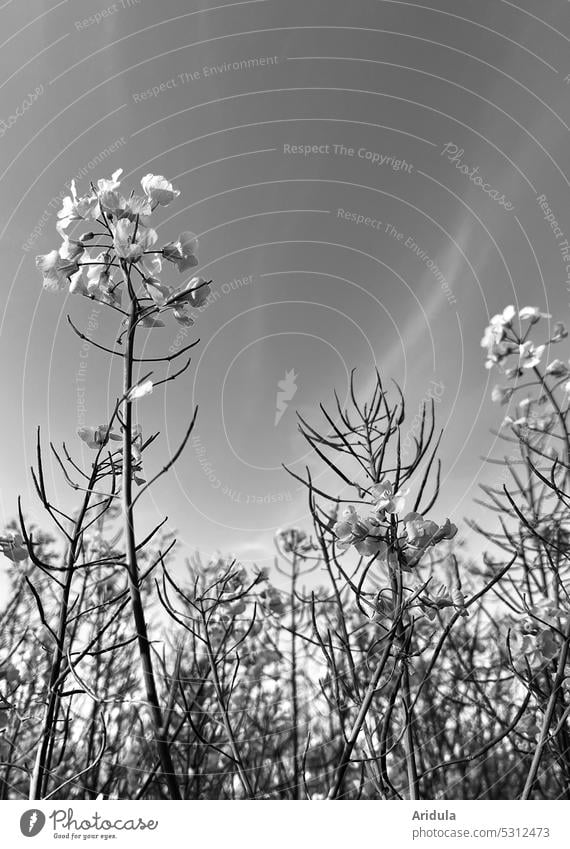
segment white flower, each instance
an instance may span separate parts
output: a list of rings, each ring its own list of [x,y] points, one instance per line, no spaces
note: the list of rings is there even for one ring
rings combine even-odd
[[[502,405],[506,404],[510,399],[512,395],[514,390],[510,388],[504,388],[496,385],[492,391],[491,397],[493,402],[498,403]]]
[[[480,343],[481,347],[491,350],[500,343],[501,343],[505,335],[505,331],[503,325],[493,324],[489,324],[486,328]]]
[[[205,304],[210,294],[210,289],[209,284],[203,277],[193,277],[185,284],[172,292],[167,304],[179,306],[186,304],[194,308],[199,308]]]
[[[566,364],[559,359],[554,359],[546,368],[546,373],[555,377],[562,377],[568,373],[568,368]]]
[[[538,322],[542,318],[551,318],[551,314],[541,313],[538,307],[532,307],[528,306],[522,308],[519,312],[519,316],[520,320],[530,320],[531,324]]]
[[[493,317],[492,321],[497,321],[502,323],[507,326],[511,324],[516,312],[514,306],[510,305],[504,309],[502,314]]]
[[[147,278],[158,279],[162,271],[162,259],[159,253],[153,252],[153,253],[145,255],[143,259],[141,260],[142,270],[145,274]]]
[[[194,324],[194,320],[186,313],[185,308],[185,304],[180,307],[173,308],[173,314],[175,318],[181,325],[186,326],[191,326]]]
[[[387,556],[387,545],[381,534],[377,521],[371,518],[365,519],[361,518],[352,505],[343,511],[342,520],[334,525],[333,530],[338,540],[337,545],[340,550],[347,550],[352,544],[360,555],[365,556],[381,555],[379,556]]]
[[[206,303],[210,293],[210,287],[208,282],[202,277],[193,277],[185,286],[188,297],[189,305],[195,308],[200,308]]]
[[[96,294],[102,286],[108,282],[109,276],[109,268],[107,264],[107,253],[101,252],[94,258],[90,258],[87,267],[86,273],[87,281],[87,288],[90,294]]]
[[[153,277],[145,278],[145,287],[149,295],[155,303],[159,306],[165,305],[172,294],[172,288],[161,283],[159,279]]]
[[[374,508],[376,512],[383,512],[391,514],[400,512],[404,509],[405,501],[405,497],[408,491],[402,492],[394,492],[393,485],[391,482],[386,480],[372,486],[370,492],[375,501]]]
[[[2,554],[13,562],[20,562],[28,558],[28,551],[24,543],[22,536],[18,533],[10,533],[0,537],[0,551]]]
[[[114,238],[114,245],[117,255],[122,258],[137,262],[142,256],[143,252],[147,250],[155,244],[157,240],[157,235],[155,230],[147,227],[139,222],[133,221],[127,218],[122,218],[117,223],[115,227]]]
[[[491,348],[499,343],[503,340],[505,333],[505,328],[509,327],[515,314],[514,308],[512,305],[505,308],[503,313],[494,315],[490,320],[481,342],[481,347]]]
[[[153,392],[153,381],[149,379],[132,387],[127,394],[127,401],[134,401],[139,399]]]
[[[71,195],[63,198],[61,210],[57,213],[58,221],[58,228],[64,230],[74,221],[82,220],[92,215],[97,202],[97,197],[92,193],[84,197],[78,198],[76,188],[75,179],[70,184]]]
[[[447,518],[442,526],[438,526],[433,520],[425,519],[420,513],[412,512],[405,516],[403,520],[407,536],[408,543],[416,548],[423,549],[436,544],[444,540],[450,540],[457,534],[457,527]]]
[[[448,588],[439,581],[434,581],[429,588],[424,589],[418,599],[418,605],[426,616],[432,621],[435,619],[438,610],[453,606],[453,602],[449,593]],[[421,589],[421,585],[417,585],[412,588],[416,590]],[[464,602],[461,606],[464,606]]]
[[[113,306],[119,306],[121,303],[121,295],[120,284],[115,283],[111,276],[108,256],[105,252],[101,252],[94,260],[90,260],[89,264],[85,266],[87,268],[86,275],[87,280],[86,285],[88,296]]]
[[[85,247],[81,241],[71,239],[60,229],[58,229],[63,240],[58,252],[60,257],[65,260],[72,261],[78,260],[85,253]]]
[[[159,205],[166,206],[171,203],[172,200],[180,195],[180,191],[174,188],[170,182],[164,176],[158,175],[154,175],[149,173],[141,179],[141,186],[152,204],[153,208]]]
[[[133,220],[137,219],[148,226],[148,217],[152,212],[152,207],[148,198],[132,194],[127,200],[121,197],[120,213],[119,218],[127,217]]]
[[[119,178],[123,172],[123,169],[117,169],[112,175],[111,179],[98,179],[98,191],[99,203],[102,209],[114,213],[121,207],[122,199],[116,190],[120,186],[120,182]]]
[[[535,347],[531,341],[528,341],[519,346],[519,350],[520,364],[523,368],[528,369],[533,368],[539,364],[543,353],[545,349],[545,345],[542,345]]]
[[[513,306],[507,306],[503,312],[492,317],[488,326],[480,343],[482,347],[487,349],[487,356],[485,367],[488,369],[492,368],[494,364],[500,364],[508,356],[516,350],[516,346],[511,342],[505,339],[506,335],[506,329],[511,326],[515,311]]]
[[[46,291],[55,292],[61,292],[69,283],[74,274],[82,274],[77,261],[63,258],[58,250],[54,249],[49,253],[45,255],[40,255],[36,257],[36,267],[42,272],[43,278],[43,286]]]
[[[89,448],[96,450],[107,443],[109,439],[117,441],[121,440],[122,437],[112,432],[106,423],[95,426],[86,426],[78,428],[77,433],[80,438],[87,444]]]
[[[494,327],[509,327],[512,323],[512,321],[516,313],[514,306],[510,305],[504,309],[502,313],[494,315],[490,320],[490,325]]]
[[[403,520],[408,541],[412,545],[423,548],[427,547],[434,537],[438,530],[437,524],[431,520],[427,520],[420,514],[416,512],[411,512],[405,516]]]
[[[198,265],[197,251],[198,249],[198,240],[195,234],[189,231],[186,231],[180,234],[176,242],[171,242],[164,246],[162,252],[165,258],[177,265],[179,272],[182,273],[189,269]]]
[[[86,283],[83,278],[82,274],[77,274],[70,280],[69,289],[69,294],[75,294],[89,297],[89,292]]]
[[[173,291],[172,287],[162,283],[159,277],[162,270],[162,259],[159,253],[153,252],[154,253],[144,255],[141,260],[142,271],[144,275],[144,280],[145,286],[149,295],[158,306],[163,306],[171,296]]]

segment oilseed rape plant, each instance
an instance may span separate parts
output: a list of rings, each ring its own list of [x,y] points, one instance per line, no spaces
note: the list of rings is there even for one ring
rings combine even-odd
[[[190,366],[190,360],[177,372],[156,381],[150,373],[139,379],[134,377],[134,363],[170,363],[193,347],[194,342],[169,357],[147,358],[136,356],[136,334],[142,330],[162,327],[168,317],[187,327],[195,322],[190,311],[206,302],[210,283],[197,275],[176,286],[163,282],[162,275],[172,268],[178,275],[198,266],[197,239],[190,231],[180,234],[177,239],[157,247],[158,235],[151,225],[151,216],[160,208],[170,205],[181,193],[163,176],[148,174],[141,179],[142,194],[122,193],[120,168],[109,179],[103,178],[92,184],[88,193],[79,197],[74,180],[58,214],[57,230],[62,240],[60,247],[36,258],[36,265],[42,275],[44,289],[53,293],[67,292],[94,300],[122,316],[117,341],[123,352],[105,348],[109,354],[123,359],[123,389],[108,424],[81,427],[77,435],[97,454],[86,486],[72,485],[86,494],[73,532],[52,675],[54,683],[63,674],[65,644],[65,620],[77,549],[83,541],[84,523],[93,511],[119,498],[122,508],[125,568],[152,731],[163,775],[171,798],[181,798],[165,730],[165,721],[160,704],[141,591],[140,549],[135,532],[135,503],[143,492],[174,463],[189,438],[195,419],[195,413],[180,449],[152,481],[146,482],[142,475],[143,453],[154,438],[144,439],[140,425],[133,423],[133,404],[180,375]],[[48,777],[51,739],[58,695],[56,686],[52,686],[46,711],[44,735],[38,750],[30,798],[40,798]],[[87,338],[69,319],[70,325],[81,339]],[[76,229],[89,228],[75,238]],[[47,509],[51,510],[42,490],[41,495]],[[87,340],[99,348],[104,347],[91,338]],[[141,488],[135,497],[132,484]],[[113,440],[122,443],[113,449]],[[72,463],[66,452],[65,462]]]

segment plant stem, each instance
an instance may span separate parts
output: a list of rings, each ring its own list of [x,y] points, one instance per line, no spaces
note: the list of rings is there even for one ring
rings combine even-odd
[[[204,612],[202,608],[202,619],[204,624],[205,636],[205,643],[213,681],[216,696],[222,717],[222,723],[224,727],[232,754],[232,758],[236,766],[239,778],[247,798],[253,799],[255,794],[239,750],[231,723],[221,684],[208,630],[208,623]]]
[[[301,799],[301,781],[299,751],[299,733],[298,724],[299,720],[297,674],[297,663],[296,628],[297,624],[296,613],[296,586],[298,574],[298,561],[296,552],[292,554],[292,570],[290,600],[291,606],[291,688],[292,710],[292,735],[293,757],[293,798],[297,800]]]
[[[94,486],[96,477],[96,464],[93,469],[86,493],[75,525],[74,532],[67,555],[67,568],[62,594],[57,631],[57,640],[52,662],[48,687],[47,704],[43,720],[39,746],[37,752],[30,786],[29,799],[34,800],[42,798],[49,775],[53,740],[55,735],[55,719],[59,701],[60,689],[63,683],[60,679],[65,656],[65,643],[70,595],[77,557],[83,530],[83,523],[89,506],[91,495],[90,489]]]
[[[356,698],[360,700],[360,685],[354,661],[349,634],[346,623],[341,595],[334,576],[329,555],[323,535],[318,530],[318,525],[314,524],[328,575],[331,582],[339,614],[339,623],[352,682]],[[369,762],[374,786],[381,795],[384,793],[384,784],[378,764],[371,730],[367,718],[364,722],[364,733],[369,752],[370,761]]]
[[[565,669],[569,651],[570,637],[570,622],[566,630],[565,640],[560,652],[555,677],[552,685],[552,689],[543,720],[538,742],[521,797],[522,800],[528,800],[534,788],[540,764],[547,741],[550,728],[553,722],[562,684],[565,674]]]
[[[127,397],[132,386],[134,343],[138,306],[136,298],[131,293],[131,304],[124,361],[123,378],[123,390],[125,398],[123,408],[122,502],[130,599],[136,630],[138,646],[147,701],[149,706],[154,738],[163,773],[171,799],[180,800],[181,796],[168,744],[165,738],[162,713],[160,708],[143,605],[140,590],[134,524],[132,486],[132,403]]]
[[[346,772],[350,763],[351,756],[356,744],[361,730],[364,724],[379,682],[389,657],[393,640],[390,638],[366,691],[357,716],[350,734],[344,746],[333,785],[327,797],[330,801],[339,797]]]
[[[409,671],[407,663],[407,659],[403,659],[404,668],[402,679],[402,697],[405,714],[405,727],[404,744],[407,774],[408,778],[408,791],[410,800],[417,800],[420,798],[419,793],[419,785],[415,753],[415,743],[413,735],[413,710],[411,706],[410,691]]]

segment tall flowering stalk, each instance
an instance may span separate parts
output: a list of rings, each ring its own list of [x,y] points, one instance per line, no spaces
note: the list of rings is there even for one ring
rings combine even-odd
[[[389,735],[398,695],[402,705],[402,740],[408,798],[420,799],[418,771],[418,745],[415,734],[414,705],[411,683],[417,620],[445,608],[455,609],[458,617],[465,613],[465,602],[457,584],[432,595],[433,579],[421,569],[436,545],[453,538],[458,530],[447,518],[441,526],[426,516],[436,501],[439,488],[438,438],[435,433],[433,410],[424,409],[413,455],[406,461],[402,459],[401,438],[406,408],[401,394],[391,403],[378,373],[370,399],[364,403],[357,398],[353,372],[348,407],[343,409],[337,396],[334,412],[320,405],[326,424],[320,430],[300,418],[301,432],[318,457],[333,471],[349,498],[335,494],[316,486],[310,473],[302,481],[308,489],[310,507],[316,535],[334,590],[341,626],[337,636],[350,663],[352,710],[326,798],[335,800],[341,796],[363,732],[367,746],[366,765],[371,771],[371,781],[385,798],[394,793],[386,768]],[[370,617],[378,629],[371,650],[374,660],[362,682],[352,657],[356,648],[350,635],[339,587],[351,594],[362,613]],[[382,730],[375,737],[368,720],[379,694],[389,694]],[[339,681],[339,667],[332,644],[314,627],[333,680]],[[356,563],[346,562],[348,554],[357,556]],[[339,713],[347,712],[336,695]],[[406,513],[405,505],[410,499],[412,509]]]
[[[143,194],[122,195],[120,178],[123,171],[118,170],[108,179],[100,179],[85,196],[79,198],[74,181],[59,213],[57,229],[62,238],[61,247],[36,258],[36,264],[43,276],[43,288],[51,292],[68,292],[100,303],[122,317],[121,328],[114,350],[103,346],[80,331],[68,317],[69,323],[78,336],[111,355],[121,357],[123,366],[123,388],[109,424],[79,428],[79,437],[107,461],[103,474],[112,478],[112,491],[99,492],[99,467],[96,462],[85,487],[86,511],[93,496],[121,499],[124,534],[124,559],[144,685],[154,739],[170,798],[181,799],[166,732],[167,722],[161,709],[141,591],[141,579],[138,562],[141,548],[161,528],[161,522],[143,543],[137,544],[135,529],[135,505],[143,493],[175,463],[189,438],[195,419],[195,412],[180,447],[157,475],[148,482],[142,477],[142,454],[154,437],[144,442],[141,427],[134,420],[134,404],[157,387],[179,376],[189,367],[190,359],[179,371],[155,381],[152,371],[140,377],[134,375],[138,364],[168,364],[187,352],[196,342],[167,357],[139,357],[136,353],[137,334],[144,328],[151,330],[165,326],[162,318],[171,317],[184,327],[194,324],[190,310],[204,305],[209,293],[209,282],[195,275],[176,287],[161,280],[164,262],[183,274],[197,265],[197,240],[193,233],[183,232],[177,239],[157,248],[158,235],[150,225],[150,216],[160,207],[169,205],[180,193],[165,177],[149,174],[141,180]],[[44,749],[53,717],[48,708],[46,732],[41,742],[36,772],[43,770],[45,763]],[[83,513],[70,549],[72,562],[83,535]],[[77,238],[67,233],[77,225],[89,228]],[[61,671],[62,657],[53,667],[52,678],[56,680]],[[41,792],[42,781],[36,779],[33,788],[34,797]],[[70,585],[74,568],[69,567],[66,586]],[[113,440],[121,441],[121,448],[112,449]]]
[[[556,322],[538,341],[533,337],[550,317],[535,307],[524,307],[517,313],[512,305],[492,318],[481,342],[487,353],[487,368],[497,368],[504,376],[506,385],[495,385],[492,400],[510,408],[499,433],[502,440],[515,447],[515,453],[498,460],[507,470],[506,480],[500,488],[485,486],[486,506],[500,513],[501,530],[497,532],[483,531],[488,538],[515,557],[517,569],[509,574],[509,586],[502,586],[502,602],[507,605],[508,630],[506,637],[509,660],[517,685],[528,697],[529,713],[519,732],[525,736],[528,771],[521,794],[522,799],[530,799],[540,787],[542,765],[548,753],[558,765],[564,796],[570,796],[570,742],[568,684],[570,654],[570,363],[551,353],[568,335],[562,322]]]

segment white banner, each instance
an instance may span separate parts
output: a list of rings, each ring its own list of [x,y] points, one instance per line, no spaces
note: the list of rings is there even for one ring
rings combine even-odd
[[[485,847],[565,849],[569,846],[567,802],[476,801],[438,802],[339,802],[326,805],[271,801],[253,807],[247,802],[190,801],[182,802],[137,801],[97,801],[43,803],[5,802],[0,809],[2,828],[1,845],[8,848],[27,846],[36,849],[46,846],[80,844],[110,845],[118,849],[198,846],[202,849],[225,847],[232,849],[317,849],[349,849],[356,846],[397,848],[412,847]]]

